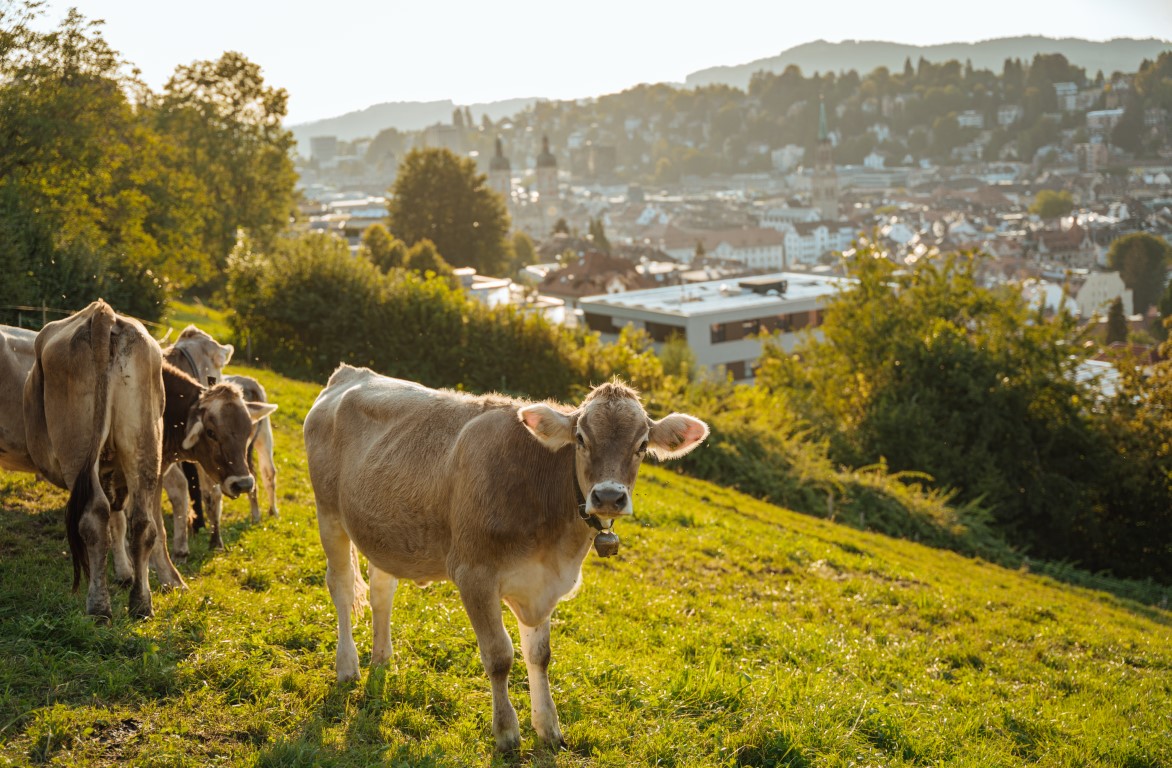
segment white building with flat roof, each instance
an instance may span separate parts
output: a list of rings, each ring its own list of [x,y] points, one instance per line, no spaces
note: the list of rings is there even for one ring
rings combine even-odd
[[[765,275],[584,297],[579,301],[584,323],[590,328],[601,333],[604,340],[613,341],[627,324],[646,331],[658,349],[671,338],[680,337],[687,341],[699,365],[712,369],[722,366],[738,381],[751,378],[762,347],[758,334],[780,333],[779,342],[787,352],[795,347],[800,332],[817,328],[821,324],[823,309],[830,297],[854,281],[845,278],[786,272]]]

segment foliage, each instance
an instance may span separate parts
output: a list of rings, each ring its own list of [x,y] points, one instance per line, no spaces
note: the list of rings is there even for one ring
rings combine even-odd
[[[1167,357],[1172,350],[1165,342],[1164,359],[1147,368],[1132,359],[1115,363],[1120,373],[1120,382],[1115,396],[1095,411],[1095,422],[1107,450],[1102,473],[1108,485],[1100,494],[1088,527],[1087,545],[1092,551],[1083,561],[1095,568],[1109,568],[1119,575],[1131,578],[1152,578],[1164,583],[1172,582],[1172,361]]]
[[[257,68],[238,55],[225,56],[216,66],[196,63],[176,74],[163,97],[150,93],[102,37],[99,25],[71,10],[57,30],[37,32],[40,3],[7,1],[0,10],[0,271],[7,277],[0,285],[3,303],[73,310],[101,295],[121,311],[151,320],[161,317],[169,294],[213,286],[241,225],[254,230],[257,237],[269,236],[288,221],[293,181],[288,135],[278,125],[284,110],[283,93],[263,89]],[[264,106],[248,100],[247,93],[262,94]],[[264,127],[250,132],[265,109]]]
[[[440,254],[436,248],[435,244],[425,238],[417,242],[408,249],[404,260],[403,267],[424,276],[429,272],[441,278],[451,278],[453,274],[452,268]]]
[[[446,149],[413,149],[402,161],[395,181],[390,191],[389,218],[390,229],[410,246],[424,239],[430,239],[453,267],[474,267],[479,274],[498,275],[505,269],[509,257],[507,235],[510,225],[504,200],[487,185],[487,176],[478,173],[473,159],[458,157]]]
[[[588,237],[592,242],[595,248],[604,253],[610,254],[612,249],[608,239],[605,233],[605,227],[602,218],[590,218],[588,232]]]
[[[1074,206],[1073,198],[1070,192],[1065,191],[1041,190],[1029,208],[1029,212],[1037,215],[1043,219],[1054,219],[1069,215]]]
[[[1083,352],[1075,340],[1074,320],[1064,314],[1049,319],[1030,312],[1018,291],[982,289],[975,279],[976,257],[956,253],[923,262],[903,274],[869,247],[861,249],[851,266],[858,283],[834,299],[828,307],[821,339],[811,337],[798,348],[799,361],[771,346],[763,359],[760,381],[774,390],[792,388],[798,410],[829,438],[834,458],[856,468],[884,461],[895,471],[927,472],[939,489],[956,489],[960,503],[979,503],[991,511],[1009,540],[1045,557],[1077,557],[1085,553],[1085,516],[1094,505],[1101,450],[1085,410],[1091,394],[1076,383],[1075,368]]]
[[[1136,232],[1118,238],[1111,243],[1107,256],[1112,269],[1119,271],[1125,285],[1133,291],[1133,303],[1135,312],[1145,314],[1150,306],[1157,303],[1164,289],[1168,268],[1172,263],[1172,246],[1160,237],[1143,232]]]
[[[0,274],[0,303],[43,306],[71,311],[102,295],[118,309],[150,320],[161,316],[166,289],[164,273],[175,278],[179,271],[162,248],[169,236],[152,217],[162,209],[146,192],[160,170],[150,164],[157,147],[142,128],[124,90],[132,84],[121,73],[121,62],[93,24],[72,10],[56,31],[41,33],[31,29],[40,9],[34,3],[12,3],[0,15],[0,169]]]
[[[1118,297],[1110,304],[1107,316],[1107,322],[1105,344],[1109,344],[1126,342],[1128,335],[1128,326],[1124,313],[1122,299]]]
[[[302,378],[324,380],[342,361],[435,386],[458,387],[476,391],[500,390],[537,397],[566,397],[584,390],[588,384],[621,374],[638,386],[656,387],[663,373],[645,336],[626,335],[617,345],[601,345],[596,335],[572,332],[515,308],[490,309],[467,297],[449,281],[395,269],[385,276],[367,260],[351,258],[344,242],[323,233],[279,240],[268,254],[243,241],[229,261],[229,299],[236,312],[232,320],[238,342],[250,339],[256,358],[281,371]],[[429,240],[415,244],[407,260],[439,258]]]
[[[404,267],[407,256],[407,245],[400,240],[392,236],[384,225],[376,223],[369,226],[364,232],[361,238],[362,254],[385,274],[392,269]]]
[[[456,589],[442,582],[425,590],[403,581],[396,594],[391,624],[395,660],[384,667],[366,668],[372,640],[368,613],[354,624],[363,667],[359,683],[338,685],[334,677],[335,625],[305,462],[301,424],[320,387],[286,379],[267,370],[232,366],[228,372],[256,376],[281,408],[273,415],[282,515],[251,526],[244,500],[225,503],[226,552],[209,552],[204,536],[195,537],[189,562],[179,566],[191,589],[155,595],[155,619],[95,624],[83,615],[82,598],[68,593],[67,563],[60,556],[64,494],[28,477],[0,473],[0,539],[6,546],[0,572],[0,762],[78,766],[218,764],[232,766],[587,766],[880,765],[1169,765],[1172,754],[1162,718],[1172,705],[1166,679],[1172,659],[1168,611],[1071,586],[1024,569],[1005,568],[791,513],[727,489],[647,465],[635,490],[635,519],[617,522],[624,548],[614,560],[586,559],[581,591],[554,611],[551,677],[569,748],[555,753],[535,742],[523,666],[518,655],[508,687],[521,716],[522,747],[518,755],[495,755],[489,720],[488,683]]]
[[[514,276],[524,268],[538,262],[538,257],[535,246],[529,235],[519,230],[512,235],[512,256],[508,270],[509,275]]]
[[[222,270],[242,228],[259,244],[266,245],[287,226],[293,207],[292,191],[296,176],[289,153],[294,144],[291,132],[284,129],[281,122],[286,113],[288,96],[284,89],[266,86],[259,66],[237,52],[226,52],[216,61],[199,61],[178,68],[166,84],[158,102],[156,123],[161,134],[181,148],[182,163],[194,173],[205,193],[201,233],[203,249],[218,272]],[[221,278],[217,277],[210,282],[214,287]]]

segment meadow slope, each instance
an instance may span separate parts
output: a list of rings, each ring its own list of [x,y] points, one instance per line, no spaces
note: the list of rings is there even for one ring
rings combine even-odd
[[[552,684],[570,749],[555,754],[533,739],[523,663],[514,666],[510,690],[521,717],[523,745],[518,755],[493,754],[489,687],[458,597],[450,585],[400,586],[392,622],[394,664],[369,671],[369,616],[356,632],[364,673],[359,683],[337,684],[334,678],[334,614],[324,583],[325,565],[316,532],[299,426],[318,388],[259,370],[232,367],[260,378],[274,402],[281,517],[252,526],[242,498],[226,508],[228,552],[209,553],[201,533],[183,570],[189,591],[156,595],[156,618],[134,623],[126,617],[126,593],[114,594],[115,622],[102,627],[83,616],[83,595],[72,595],[63,521],[64,494],[26,477],[0,473],[0,764],[191,766],[405,766],[522,765],[595,766],[894,766],[911,765],[1172,766],[1172,612],[801,515],[659,468],[646,466],[636,490],[636,520],[618,524],[624,548],[616,559],[587,558],[582,591],[554,613]]]

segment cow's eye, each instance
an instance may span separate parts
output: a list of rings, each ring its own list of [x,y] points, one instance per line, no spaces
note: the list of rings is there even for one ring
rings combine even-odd
[[[646,452],[648,447],[648,441],[644,440],[640,445],[637,452],[641,454]]]
[[[216,435],[215,431],[209,428],[205,430],[207,437],[212,440],[216,440]]]
[[[576,438],[578,446],[584,448],[585,446],[585,441],[582,433],[578,432],[576,435]]]

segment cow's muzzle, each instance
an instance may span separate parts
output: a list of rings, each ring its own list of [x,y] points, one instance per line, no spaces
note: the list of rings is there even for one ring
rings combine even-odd
[[[242,494],[251,492],[255,485],[254,478],[250,475],[244,476],[233,476],[225,479],[222,485],[222,489],[225,494],[234,499]]]
[[[603,517],[613,518],[632,515],[633,512],[630,495],[627,488],[619,483],[607,482],[597,483],[592,489],[586,503],[586,513]]]

